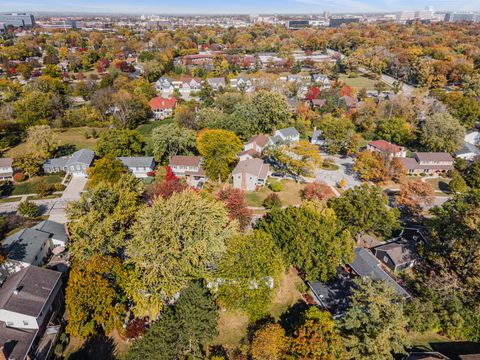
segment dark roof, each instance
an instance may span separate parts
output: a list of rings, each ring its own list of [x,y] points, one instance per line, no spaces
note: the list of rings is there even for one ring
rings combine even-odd
[[[152,157],[118,157],[118,159],[122,162],[124,166],[129,167],[149,167],[153,168],[154,166],[154,158]]]
[[[73,153],[69,159],[67,163],[67,166],[74,163],[81,163],[89,166],[93,161],[95,154],[95,152],[89,149],[82,149]]]
[[[61,273],[59,272],[34,266],[29,266],[8,277],[0,289],[0,309],[22,314],[34,317],[38,317],[44,307],[56,285],[60,281]]]
[[[450,154],[443,152],[418,152],[414,154],[419,161],[419,162],[426,161],[436,161],[449,162],[453,162],[454,160]]]
[[[386,281],[389,285],[393,287],[398,294],[404,297],[410,297],[406,290],[401,287],[393,278],[380,267],[380,263],[376,257],[368,250],[363,248],[355,248],[355,258],[353,262],[349,263],[349,265],[355,272],[358,276],[365,277],[369,277],[376,281]]]
[[[2,345],[4,354],[7,359],[18,360],[22,360],[26,359],[29,352],[32,344],[37,335],[38,329],[18,329],[9,327],[8,328],[4,322],[0,321],[0,347]]]
[[[400,238],[378,246],[373,249],[376,255],[378,251],[382,251],[388,254],[388,255],[396,266],[403,265],[401,264],[411,263],[413,260],[413,255],[411,250],[410,245],[406,240]]]
[[[308,282],[313,294],[321,304],[325,308],[333,314],[338,315],[347,310],[349,306],[349,298],[353,281],[339,271],[336,278],[326,283],[316,280],[317,281]]]
[[[297,131],[295,127],[288,127],[290,128],[286,128],[278,130],[278,132],[282,134],[282,136],[287,137],[295,137],[300,135],[298,131]]]

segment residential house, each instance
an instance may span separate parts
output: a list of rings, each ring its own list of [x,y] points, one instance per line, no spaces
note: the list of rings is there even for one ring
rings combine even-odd
[[[253,137],[244,145],[244,149],[239,155],[239,160],[241,161],[251,159],[255,157],[259,157],[264,149],[269,143],[269,137],[265,135],[261,134]]]
[[[172,95],[175,89],[172,83],[171,79],[170,79],[166,77],[162,77],[157,80],[156,84],[156,88],[157,92],[158,92],[165,96]]]
[[[3,279],[9,275],[19,271],[23,268],[33,265],[40,266],[47,260],[52,251],[60,251],[64,250],[67,239],[67,234],[64,225],[50,220],[46,220],[29,228],[23,229],[9,236],[1,242],[2,252],[6,257],[5,262],[0,265],[0,278]]]
[[[80,176],[87,177],[87,170],[93,162],[95,155],[94,151],[87,149],[82,149],[75,152],[69,157],[64,157],[48,159],[45,162],[42,167],[45,173],[50,173],[65,172],[73,176]]]
[[[146,178],[148,173],[154,171],[155,167],[155,162],[153,157],[118,157],[124,166],[128,168],[133,175],[138,178]]]
[[[244,91],[245,93],[249,93],[253,91],[254,90],[252,82],[249,78],[241,76],[236,77],[238,78],[234,78],[230,80],[230,86],[233,88],[238,91]]]
[[[466,142],[465,142],[463,147],[459,150],[455,152],[455,157],[470,161],[473,161],[476,157],[480,156],[480,150],[474,145],[470,143]]]
[[[264,186],[267,180],[270,173],[269,165],[264,163],[263,160],[257,158],[249,159],[248,160],[240,161],[235,168],[232,173],[233,179],[233,187],[245,191],[254,191],[259,186]]]
[[[63,311],[63,298],[61,273],[55,271],[34,266],[30,266],[9,277],[0,288],[0,347],[1,351],[0,358],[12,360],[41,359],[47,359],[51,356],[60,328],[60,321]]]
[[[364,277],[368,277],[376,281],[385,281],[389,285],[401,296],[406,298],[410,297],[407,291],[402,287],[384,270],[382,268],[379,261],[373,254],[370,250],[363,248],[357,248],[353,251],[355,252],[355,257],[354,261],[348,264],[347,268],[357,276]]]
[[[347,109],[347,111],[353,110],[357,108],[358,102],[357,98],[351,96],[345,95],[341,97],[340,100],[344,102]]]
[[[323,131],[319,130],[318,130],[315,126],[314,129],[311,140],[311,144],[322,146],[325,144],[325,140],[323,136]]]
[[[206,175],[204,170],[202,166],[203,158],[199,156],[187,156],[175,155],[170,158],[169,165],[175,176],[180,177],[185,177],[187,184],[193,187],[202,187],[206,180]]]
[[[0,158],[0,181],[11,180],[13,179],[13,159],[11,158]]]
[[[215,91],[219,91],[226,88],[226,86],[225,79],[222,77],[216,77],[212,78],[207,78],[206,81],[209,86]]]
[[[388,142],[384,140],[376,140],[368,142],[367,146],[367,150],[373,152],[377,152],[383,155],[402,158],[406,157],[407,153],[405,147],[398,146],[394,144]]]
[[[401,237],[378,246],[372,249],[375,256],[393,271],[400,271],[413,266],[414,264],[414,258],[412,254],[411,247],[412,244],[410,244]]]
[[[454,164],[454,160],[451,155],[447,153],[435,152],[418,152],[413,154],[413,158],[402,158],[403,163],[409,174],[432,174],[446,172],[454,169],[453,162]]]
[[[319,109],[326,105],[326,99],[313,99],[311,100],[310,101],[310,107],[313,109]]]
[[[295,142],[300,140],[300,135],[298,131],[297,131],[295,127],[291,127],[287,128],[278,130],[275,131],[273,137],[270,138],[270,144],[275,144],[289,142]]]
[[[466,134],[464,140],[466,142],[475,145],[480,145],[480,131],[471,131]]]
[[[320,74],[312,74],[312,75],[311,79],[314,84],[319,85],[324,88],[326,89],[331,88],[331,83],[329,79],[326,75]]]
[[[157,120],[164,119],[164,118],[172,116],[175,107],[176,101],[175,97],[170,98],[156,97],[149,101],[149,105],[151,109],[154,114],[154,118]]]

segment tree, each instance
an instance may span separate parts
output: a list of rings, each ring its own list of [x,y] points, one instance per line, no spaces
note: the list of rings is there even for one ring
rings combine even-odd
[[[420,180],[415,181],[407,181],[401,185],[400,193],[396,197],[396,201],[397,205],[404,209],[408,213],[412,215],[419,215],[422,211],[423,207],[428,205],[432,205],[434,201],[434,190],[431,184]]]
[[[301,269],[307,279],[326,281],[336,274],[336,268],[341,264],[346,263],[352,259],[354,243],[348,231],[343,230],[339,225],[334,212],[330,209],[319,209],[317,204],[303,203],[300,208],[290,207],[283,209],[276,208],[271,211],[258,223],[257,228],[271,235],[278,246],[282,251],[286,263]]]
[[[238,224],[234,221],[229,220],[227,211],[223,204],[207,196],[203,196],[193,191],[185,191],[181,193],[175,193],[169,199],[158,198],[154,200],[152,206],[142,210],[133,231],[133,237],[127,244],[126,253],[128,257],[127,262],[133,269],[133,274],[128,285],[127,292],[134,302],[134,312],[139,315],[148,315],[152,318],[156,318],[163,305],[187,284],[190,279],[202,279],[208,277],[212,270],[212,264],[225,249],[225,241],[235,234]]]
[[[270,235],[260,231],[256,231],[248,235],[239,235],[228,240],[226,244],[226,251],[219,262],[218,269],[218,277],[223,280],[218,285],[218,295],[221,302],[228,308],[241,309],[247,312],[252,320],[258,320],[265,315],[273,295],[273,289],[282,271],[282,259]]]
[[[218,311],[212,296],[206,288],[198,283],[190,283],[188,287],[182,290],[179,297],[174,306],[168,306],[162,314],[161,318],[155,322],[142,338],[134,342],[126,357],[126,360],[146,360],[195,359],[205,359],[205,351],[217,332]]]
[[[113,158],[109,157],[105,157],[95,161],[94,166],[87,170],[89,177],[89,186],[94,187],[101,183],[105,183],[114,184],[118,182],[123,174],[126,174],[128,171],[124,166],[120,160]]]
[[[304,175],[309,176],[321,163],[321,157],[317,147],[309,142],[301,139],[300,141],[288,144],[281,145],[278,150],[278,155],[274,158],[281,164],[283,164],[284,168],[296,176]]]
[[[111,129],[104,132],[102,132],[96,146],[96,152],[99,157],[103,157],[107,156],[112,157],[126,157],[142,155],[145,144],[144,140],[137,131],[125,129],[126,130]]]
[[[372,152],[367,150],[358,153],[354,165],[353,170],[359,173],[359,175],[362,180],[376,182],[384,182],[390,180],[398,182],[404,177],[406,171],[400,158],[394,157],[393,154],[386,153]]]
[[[341,319],[340,328],[347,354],[349,359],[394,359],[393,354],[405,353],[405,348],[409,345],[407,335],[407,322],[403,309],[403,300],[398,296],[393,288],[384,281],[376,282],[367,277],[357,281],[357,287],[353,288],[350,300],[351,305],[345,316]]]
[[[318,182],[307,184],[301,192],[302,199],[307,201],[316,200],[327,200],[333,196],[334,194],[330,187],[324,183]]]
[[[32,202],[28,200],[27,200],[20,203],[17,210],[19,214],[29,218],[36,218],[40,213],[40,211],[39,206]]]
[[[452,153],[454,152],[463,146],[465,133],[465,129],[457,120],[447,113],[436,113],[426,119],[421,132],[420,143],[429,151],[440,151]]]
[[[137,126],[146,122],[152,117],[152,111],[146,102],[137,96],[132,96],[132,94],[124,90],[123,90],[116,93],[113,98],[115,109],[114,115],[115,121],[119,128],[126,129],[135,129]]]
[[[72,336],[78,336],[84,338],[98,333],[98,329],[102,329],[104,333],[108,333],[121,325],[121,316],[125,313],[126,309],[122,300],[122,290],[121,288],[124,276],[122,266],[119,259],[111,257],[94,256],[86,262],[79,262],[74,264],[69,276],[65,297],[66,311],[68,315],[68,323],[65,331]]]
[[[22,171],[30,177],[34,176],[39,174],[43,163],[43,159],[37,155],[32,153],[28,153],[15,158],[13,166],[17,169]]]
[[[235,219],[238,221],[240,230],[244,232],[251,223],[252,215],[252,211],[248,207],[248,205],[246,201],[244,192],[239,189],[236,189],[230,186],[223,186],[216,194],[218,200],[223,201],[228,211],[230,219],[234,220]]]
[[[69,251],[73,259],[85,261],[94,255],[119,255],[123,250],[126,244],[126,240],[131,237],[131,228],[137,218],[141,205],[141,197],[143,190],[141,182],[130,174],[124,174],[114,186],[104,182],[93,188],[89,188],[88,192],[82,195],[81,199],[77,202],[69,204],[67,211],[70,219],[69,228]]]
[[[295,331],[288,350],[288,355],[292,356],[292,358],[305,360],[309,359],[328,360],[332,360],[340,358],[340,338],[335,330],[334,322],[330,313],[326,311],[322,311],[315,307],[311,307],[302,315],[302,321]]]
[[[397,144],[404,145],[410,141],[414,138],[413,129],[412,125],[406,121],[405,117],[396,116],[391,117],[386,117],[379,120],[377,125],[376,134],[377,138],[381,139]],[[394,106],[392,104],[391,108]]]
[[[230,175],[234,164],[236,163],[238,153],[242,150],[243,145],[239,138],[232,132],[224,130],[204,130],[197,135],[197,147],[200,154],[204,158],[204,162],[203,166],[208,177],[215,180],[226,181]]]
[[[182,183],[179,178],[175,176],[170,166],[167,166],[165,175],[162,182],[158,183],[155,189],[155,196],[159,196],[165,199],[169,198],[175,193],[179,193],[183,191],[189,187],[186,184]]]
[[[188,103],[186,104],[178,105],[175,110],[175,114],[174,115],[176,124],[181,128],[194,129],[199,129],[197,118],[197,116],[195,113],[195,107]]]
[[[342,193],[340,197],[330,199],[328,204],[335,212],[339,220],[343,225],[354,237],[367,231],[371,231],[378,235],[389,237],[393,231],[399,228],[398,220],[399,212],[397,209],[390,209],[387,207],[388,199],[383,193],[381,187],[364,184],[353,189],[349,189]]]
[[[354,131],[354,125],[351,120],[345,117],[335,118],[330,114],[323,117],[319,125],[319,129],[321,130],[325,141],[326,149],[329,154],[348,153],[353,149],[352,142]]]
[[[50,92],[43,92],[39,90],[34,90],[32,91],[25,91],[23,96],[13,104],[14,115],[17,120],[22,126],[26,127],[43,123],[51,122],[54,118],[58,109],[56,106],[58,103],[58,97],[54,94]]]
[[[169,124],[155,128],[152,132],[152,146],[155,159],[164,165],[167,164],[171,156],[176,155],[194,155],[196,152],[196,139],[195,132],[191,130],[179,127],[175,124]]]
[[[449,271],[459,278],[463,283],[478,289],[480,288],[480,240],[480,232],[478,224],[480,217],[480,191],[475,189],[463,194],[457,194],[451,199],[444,203],[442,207],[435,207],[431,211],[435,216],[428,224],[431,236],[427,249],[429,258],[435,263],[442,265]]]
[[[58,146],[55,136],[50,126],[46,125],[38,125],[27,128],[27,145],[35,152],[33,153],[39,154],[43,158],[48,158],[54,153]]]
[[[480,161],[475,161],[466,168],[464,172],[465,174],[465,179],[468,185],[473,188],[480,188]]]
[[[451,192],[455,194],[460,193],[465,193],[468,189],[467,185],[464,179],[458,171],[453,171],[453,172],[451,176],[451,180],[449,184],[449,188]]]
[[[258,115],[257,122],[258,130],[263,133],[270,133],[273,129],[277,129],[287,124],[290,118],[290,114],[288,104],[284,96],[274,92],[268,92],[264,90],[257,91],[252,98],[252,104],[257,111]]]
[[[255,331],[250,348],[250,353],[253,360],[279,360],[284,358],[288,343],[288,339],[285,335],[284,329],[278,324],[268,324]]]
[[[474,97],[465,96],[460,92],[451,92],[446,94],[443,100],[447,107],[451,115],[457,119],[464,126],[470,129],[475,127],[478,122],[480,118],[480,107],[478,103]]]

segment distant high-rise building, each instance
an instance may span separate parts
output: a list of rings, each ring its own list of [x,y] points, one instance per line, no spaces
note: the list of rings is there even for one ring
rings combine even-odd
[[[475,13],[471,12],[451,12],[446,14],[445,21],[450,22],[474,22],[478,21],[478,17]]]
[[[289,30],[290,29],[299,29],[306,28],[310,26],[310,24],[308,20],[291,20],[287,22]]]
[[[398,16],[397,21],[401,22],[405,22],[406,21],[415,19],[415,15],[416,17],[415,11],[401,11]]]
[[[332,27],[338,27],[345,24],[355,23],[359,23],[360,22],[360,18],[358,17],[341,17],[339,18],[330,18],[329,26]]]
[[[429,9],[425,9],[427,10],[421,10],[416,12],[415,14],[415,18],[421,20],[431,20],[433,16],[434,13],[435,12]]]
[[[36,25],[35,24],[35,19],[33,15],[32,14],[22,13],[10,13],[6,14],[0,14],[0,23],[4,23],[5,27],[11,26],[16,27],[31,28]]]

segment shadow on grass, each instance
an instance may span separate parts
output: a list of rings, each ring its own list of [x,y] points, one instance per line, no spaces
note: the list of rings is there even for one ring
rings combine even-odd
[[[116,347],[114,343],[113,339],[109,338],[104,335],[97,335],[86,340],[80,349],[73,353],[68,357],[68,360],[87,360],[91,359],[108,360],[116,360],[114,355]]]

